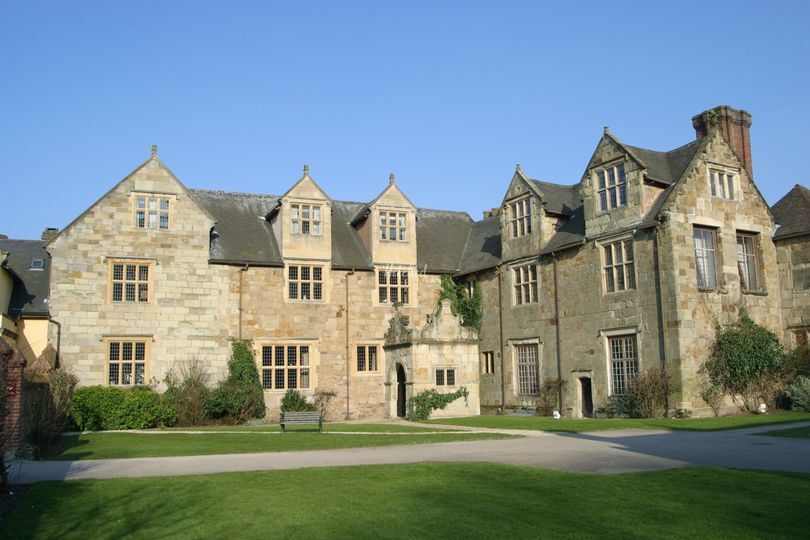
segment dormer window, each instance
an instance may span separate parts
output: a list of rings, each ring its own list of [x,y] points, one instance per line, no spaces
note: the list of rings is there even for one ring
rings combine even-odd
[[[709,182],[712,196],[732,200],[736,199],[735,180],[736,175],[732,172],[727,170],[714,169],[710,169],[709,174]]]
[[[626,177],[623,163],[619,163],[614,165],[606,167],[597,171],[597,182],[600,210],[604,212],[627,204]]]
[[[528,197],[509,204],[511,223],[510,227],[512,238],[516,238],[524,236],[531,233],[531,203]]]
[[[392,241],[407,242],[407,214],[403,212],[384,211],[380,211],[380,239],[386,241]]]
[[[291,204],[292,220],[292,234],[298,235],[321,236],[321,207],[317,205]]]
[[[135,203],[134,224],[136,228],[145,228],[163,230],[168,230],[170,209],[169,198],[158,195],[136,195]]]
[[[32,259],[31,261],[30,270],[44,270],[44,259]]]

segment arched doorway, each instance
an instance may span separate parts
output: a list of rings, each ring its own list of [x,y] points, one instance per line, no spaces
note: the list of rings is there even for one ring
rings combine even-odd
[[[581,402],[581,415],[584,417],[589,418],[593,416],[592,379],[588,377],[580,377],[579,380],[581,386],[580,390]]]
[[[406,415],[406,377],[404,368],[401,364],[397,363],[396,369],[397,375],[397,416],[403,419]]]

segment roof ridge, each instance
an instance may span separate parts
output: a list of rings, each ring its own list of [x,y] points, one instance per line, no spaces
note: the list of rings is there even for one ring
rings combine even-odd
[[[654,150],[647,148],[623,143],[624,145],[634,149],[642,150],[648,152],[652,152],[662,154],[670,154],[686,147],[693,144],[699,143],[701,139],[696,139],[672,149],[664,151],[660,150]]]
[[[558,187],[572,189],[577,187],[580,185],[580,181],[574,184],[559,184],[555,182],[551,182],[543,180],[539,180],[531,178],[528,179],[531,181],[540,184],[548,185]]]
[[[188,188],[190,192],[201,193],[224,194],[246,196],[264,197],[271,198],[278,198],[281,196],[277,195],[256,193],[254,192],[244,192],[224,190],[217,189],[197,188]]]

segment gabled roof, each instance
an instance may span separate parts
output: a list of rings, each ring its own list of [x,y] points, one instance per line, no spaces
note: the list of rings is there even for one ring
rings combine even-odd
[[[351,224],[352,218],[365,203],[356,202],[334,201],[332,207],[332,265],[337,268],[354,269],[373,269],[373,264],[367,250],[357,231]]]
[[[37,240],[6,240],[0,240],[0,251],[9,252],[5,265],[15,275],[15,280],[9,307],[9,315],[14,319],[24,316],[41,317],[48,316],[49,312],[48,298],[49,292],[50,259],[44,248],[45,241]],[[31,262],[34,258],[43,260],[44,266],[41,270],[31,270]]]
[[[796,184],[790,191],[775,204],[771,208],[775,222],[780,225],[776,233],[773,238],[775,240],[806,234],[810,234],[810,190],[802,185]]]
[[[647,169],[647,178],[665,184],[671,184],[677,181],[683,174],[700,145],[701,140],[696,140],[678,148],[665,152],[651,150],[624,144],[619,142],[635,158]]]

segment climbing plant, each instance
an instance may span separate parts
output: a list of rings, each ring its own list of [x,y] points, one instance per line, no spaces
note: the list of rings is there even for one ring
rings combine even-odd
[[[407,404],[407,412],[406,419],[410,421],[423,421],[429,419],[432,411],[445,409],[452,402],[462,397],[464,398],[466,404],[469,393],[465,387],[461,387],[457,391],[446,394],[442,394],[433,389],[426,390],[412,397]]]
[[[480,288],[476,282],[473,295],[469,295],[463,282],[456,281],[449,275],[441,275],[441,282],[440,301],[446,299],[450,300],[453,314],[461,317],[463,326],[469,327],[479,331],[481,324],[481,306],[482,302]]]
[[[741,398],[745,409],[754,410],[765,392],[769,381],[774,378],[781,366],[783,351],[780,341],[774,333],[759,325],[743,312],[738,322],[727,328],[718,330],[717,337],[709,358],[700,369],[707,374],[712,383],[734,398]]]

